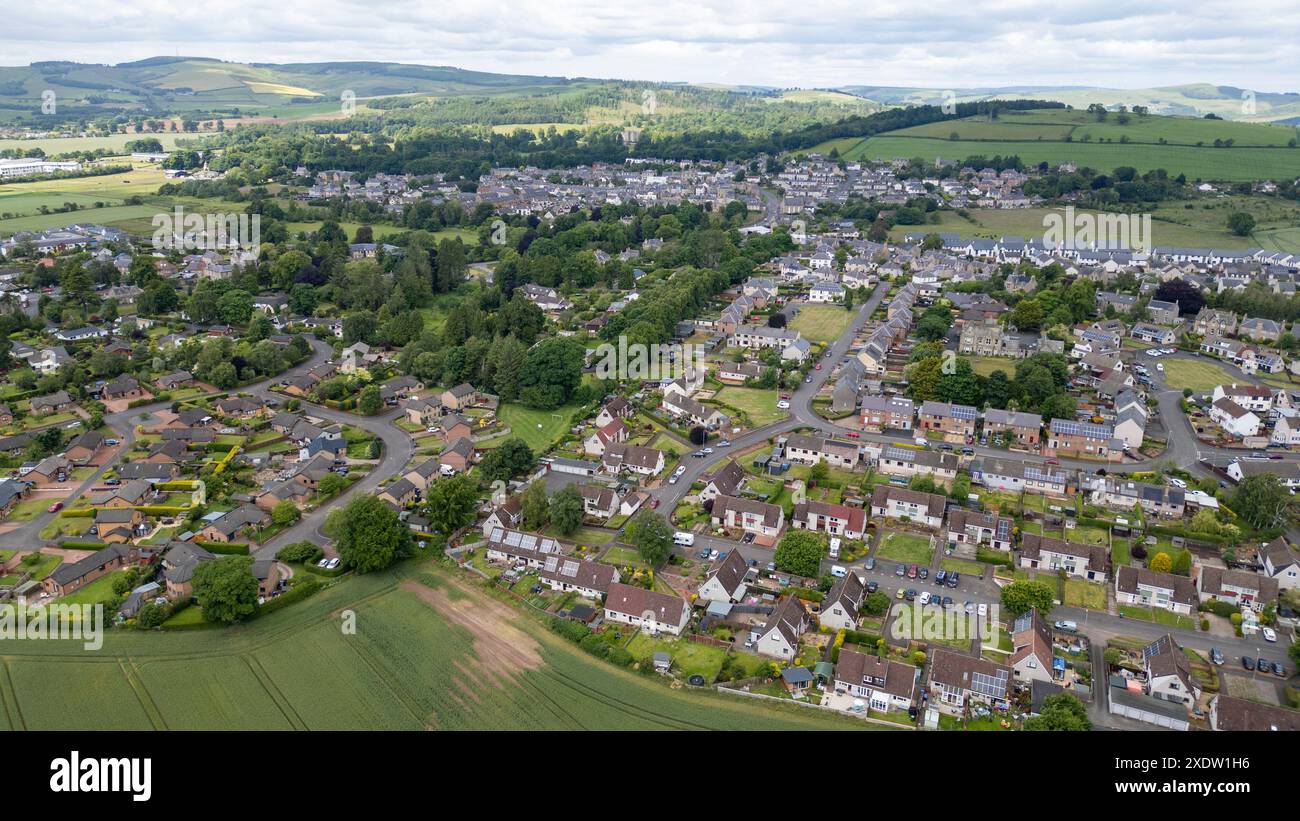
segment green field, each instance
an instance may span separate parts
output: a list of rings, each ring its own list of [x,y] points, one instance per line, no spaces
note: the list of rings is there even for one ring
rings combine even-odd
[[[124,151],[126,143],[143,138],[157,138],[166,152],[176,148],[178,140],[194,139],[195,135],[190,134],[150,133],[148,134],[116,134],[99,137],[60,137],[32,139],[0,139],[0,151],[12,149],[27,151],[37,148],[41,149],[47,156],[54,157],[67,153],[93,151],[103,149],[115,152]]]
[[[932,557],[930,538],[919,535],[885,530],[874,555],[879,559],[928,566]]]
[[[987,376],[998,370],[1002,371],[1010,377],[1014,377],[1016,360],[1011,358],[978,356],[969,355],[961,357],[970,362],[973,371],[978,375]]]
[[[776,405],[779,399],[779,392],[773,389],[763,389],[728,386],[721,389],[715,396],[717,401],[745,412],[749,416],[751,427],[761,427],[786,418],[789,414],[787,410],[778,409]]]
[[[1178,359],[1163,360],[1165,382],[1169,388],[1180,390],[1190,388],[1195,391],[1209,391],[1221,384],[1230,384],[1237,380],[1222,367],[1213,361],[1198,361]]]
[[[591,658],[523,613],[450,576],[451,571],[428,565],[420,571],[421,584],[390,571],[350,579],[278,613],[236,628],[169,632],[108,631],[101,651],[85,651],[78,641],[8,642],[0,665],[0,728],[29,729],[852,729],[869,725],[810,710],[774,706],[702,692],[672,690],[658,682]],[[357,632],[346,635],[340,628],[339,611],[355,611]]]
[[[855,316],[856,312],[840,307],[825,305],[810,305],[801,307],[797,316],[789,323],[789,327],[800,332],[803,336],[814,342],[826,343],[837,339],[849,325]]]
[[[1167,145],[1069,142],[1048,140],[953,140],[928,137],[910,137],[894,132],[887,135],[869,138],[847,152],[845,160],[889,160],[896,157],[919,158],[932,163],[939,158],[961,161],[971,156],[1016,155],[1026,164],[1046,162],[1054,166],[1068,161],[1105,171],[1121,166],[1132,166],[1140,172],[1163,168],[1172,175],[1185,174],[1190,179],[1233,181],[1294,178],[1300,175],[1300,149],[1238,146],[1225,148]]]
[[[570,429],[573,414],[579,407],[575,405],[563,406],[552,411],[535,409],[516,404],[502,403],[498,409],[498,419],[512,430],[510,435],[486,441],[482,445],[491,447],[514,437],[524,440],[535,453],[539,454],[547,450],[564,434]]]

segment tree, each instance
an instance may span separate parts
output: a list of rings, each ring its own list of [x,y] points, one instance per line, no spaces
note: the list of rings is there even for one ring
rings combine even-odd
[[[1045,699],[1039,715],[1031,717],[1024,722],[1024,729],[1028,731],[1091,731],[1092,725],[1087,716],[1087,709],[1078,698],[1069,693],[1057,693]]]
[[[440,479],[432,483],[426,490],[425,503],[426,516],[432,532],[448,536],[473,521],[477,499],[477,490],[474,482],[464,475]]]
[[[522,401],[531,407],[545,409],[553,409],[568,402],[581,382],[583,366],[585,362],[585,345],[575,337],[549,337],[528,351],[520,378]]]
[[[224,556],[210,561],[201,562],[195,567],[192,577],[192,589],[202,608],[202,614],[205,620],[230,624],[251,615],[258,609],[258,582],[251,572],[252,558],[245,556]]]
[[[826,556],[827,550],[826,542],[817,534],[807,531],[789,531],[779,542],[775,552],[774,560],[778,569],[803,577],[815,577],[818,573],[822,559]]]
[[[344,565],[363,573],[386,568],[395,560],[410,555],[413,551],[411,532],[399,519],[396,511],[374,496],[359,496],[342,509],[342,515],[337,522],[337,548]]]
[[[374,384],[370,384],[363,388],[360,394],[358,402],[358,409],[361,414],[369,416],[378,414],[383,409],[383,403],[380,389],[378,385]]]
[[[1286,523],[1293,507],[1294,499],[1286,487],[1274,473],[1264,473],[1248,477],[1241,482],[1234,495],[1231,507],[1240,517],[1253,527],[1260,529],[1280,527]]]
[[[1171,572],[1173,565],[1173,561],[1169,554],[1165,552],[1157,552],[1151,559],[1149,563],[1149,569],[1155,572],[1166,573]]]
[[[479,472],[487,481],[507,480],[514,476],[525,473],[531,470],[536,460],[531,448],[521,439],[512,436],[496,448],[489,450],[479,463]]]
[[[528,486],[520,496],[523,523],[528,530],[539,530],[545,527],[549,523],[550,507],[548,493],[544,482],[538,481]]]
[[[641,558],[651,567],[659,567],[670,555],[674,531],[661,514],[651,512],[642,515],[629,527],[629,535]]]
[[[1003,607],[1015,618],[1033,609],[1037,609],[1040,614],[1044,616],[1054,607],[1055,588],[1046,582],[1035,580],[1013,582],[1002,589],[1001,598]]]
[[[878,591],[867,596],[864,601],[863,608],[869,615],[876,616],[883,616],[887,611],[890,604],[890,600],[888,596]]]
[[[550,500],[550,518],[552,523],[561,535],[569,536],[576,532],[581,526],[583,518],[584,506],[582,497],[574,485],[567,485],[554,495]]]
[[[1253,231],[1256,224],[1255,218],[1251,214],[1244,212],[1234,212],[1227,218],[1227,227],[1235,234],[1239,236],[1249,236]]]
[[[808,477],[809,483],[814,486],[820,486],[825,484],[829,477],[829,467],[825,461],[818,460],[809,470]]]
[[[339,493],[347,487],[347,481],[345,477],[337,473],[331,472],[322,477],[318,485],[317,492],[320,497],[329,498]]]
[[[282,527],[291,525],[297,522],[301,517],[301,511],[295,503],[290,500],[285,500],[276,504],[272,510],[271,517],[274,524]]]

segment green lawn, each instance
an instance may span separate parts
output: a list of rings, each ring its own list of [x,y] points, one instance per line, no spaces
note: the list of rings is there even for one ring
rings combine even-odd
[[[940,568],[945,571],[955,571],[962,574],[980,576],[983,572],[984,567],[982,563],[949,558],[940,559]]]
[[[651,664],[654,652],[667,652],[672,658],[674,672],[683,678],[698,674],[704,677],[706,682],[712,683],[720,670],[726,653],[724,648],[692,642],[682,639],[668,641],[657,639],[642,633],[634,637],[627,648],[636,659],[644,664]]]
[[[516,404],[503,403],[498,410],[498,418],[512,430],[508,436],[494,438],[483,443],[483,447],[492,447],[514,437],[522,439],[538,455],[550,449],[571,426],[572,416],[579,406],[575,405],[562,406],[553,411],[539,410]]]
[[[1106,590],[1104,586],[1077,579],[1067,579],[1064,583],[1064,603],[1068,606],[1082,607],[1099,610],[1106,610],[1107,596]]]
[[[883,534],[875,555],[880,559],[924,566],[928,566],[932,557],[932,552],[929,539],[919,535],[886,530]]]
[[[60,599],[58,603],[71,604],[94,604],[114,598],[112,585],[115,578],[121,575],[126,571],[118,571],[104,576],[79,589],[73,593]]]
[[[1155,608],[1136,605],[1119,605],[1119,611],[1125,618],[1133,618],[1187,630],[1195,630],[1195,624],[1191,616],[1173,613],[1163,608]]]
[[[1189,388],[1197,392],[1208,391],[1221,384],[1231,384],[1235,378],[1218,364],[1210,360],[1200,360],[1170,359],[1163,362],[1165,381],[1170,388],[1178,390]]]
[[[779,397],[779,391],[772,389],[761,389],[729,386],[720,390],[715,396],[717,401],[747,413],[752,427],[761,427],[786,418],[790,412],[776,408]]]
[[[790,328],[798,331],[812,342],[826,343],[837,339],[849,325],[856,315],[855,311],[846,309],[842,306],[826,305],[807,305],[800,308],[798,315],[789,324]]]
[[[972,370],[977,374],[983,376],[988,376],[999,369],[1010,377],[1014,377],[1016,360],[1004,357],[972,356],[962,356],[971,363]]]

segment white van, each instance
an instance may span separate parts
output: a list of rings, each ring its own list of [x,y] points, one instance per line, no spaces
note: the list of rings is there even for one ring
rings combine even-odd
[[[928,441],[925,437],[915,437],[914,442],[917,447],[927,447]]]
[[[673,538],[674,544],[681,546],[689,546],[694,544],[694,533],[679,531],[675,533]]]
[[[839,558],[839,554],[841,541],[838,537],[831,537],[829,544],[829,558],[833,560]]]
[[[830,571],[831,575],[838,578],[842,578],[847,575],[847,571],[845,567],[838,565],[833,565]]]

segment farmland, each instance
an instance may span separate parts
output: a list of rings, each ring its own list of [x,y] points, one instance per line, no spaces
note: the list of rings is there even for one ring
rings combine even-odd
[[[100,652],[86,652],[75,642],[12,642],[0,660],[0,726],[31,729],[287,729],[628,729],[709,728],[826,729],[858,727],[860,723],[795,708],[775,708],[711,694],[679,691],[593,659],[511,607],[453,577],[452,572],[426,564],[418,582],[402,578],[401,570],[350,579],[282,612],[231,629],[151,633],[110,631]],[[355,636],[341,631],[337,613],[346,608],[357,615]]]

